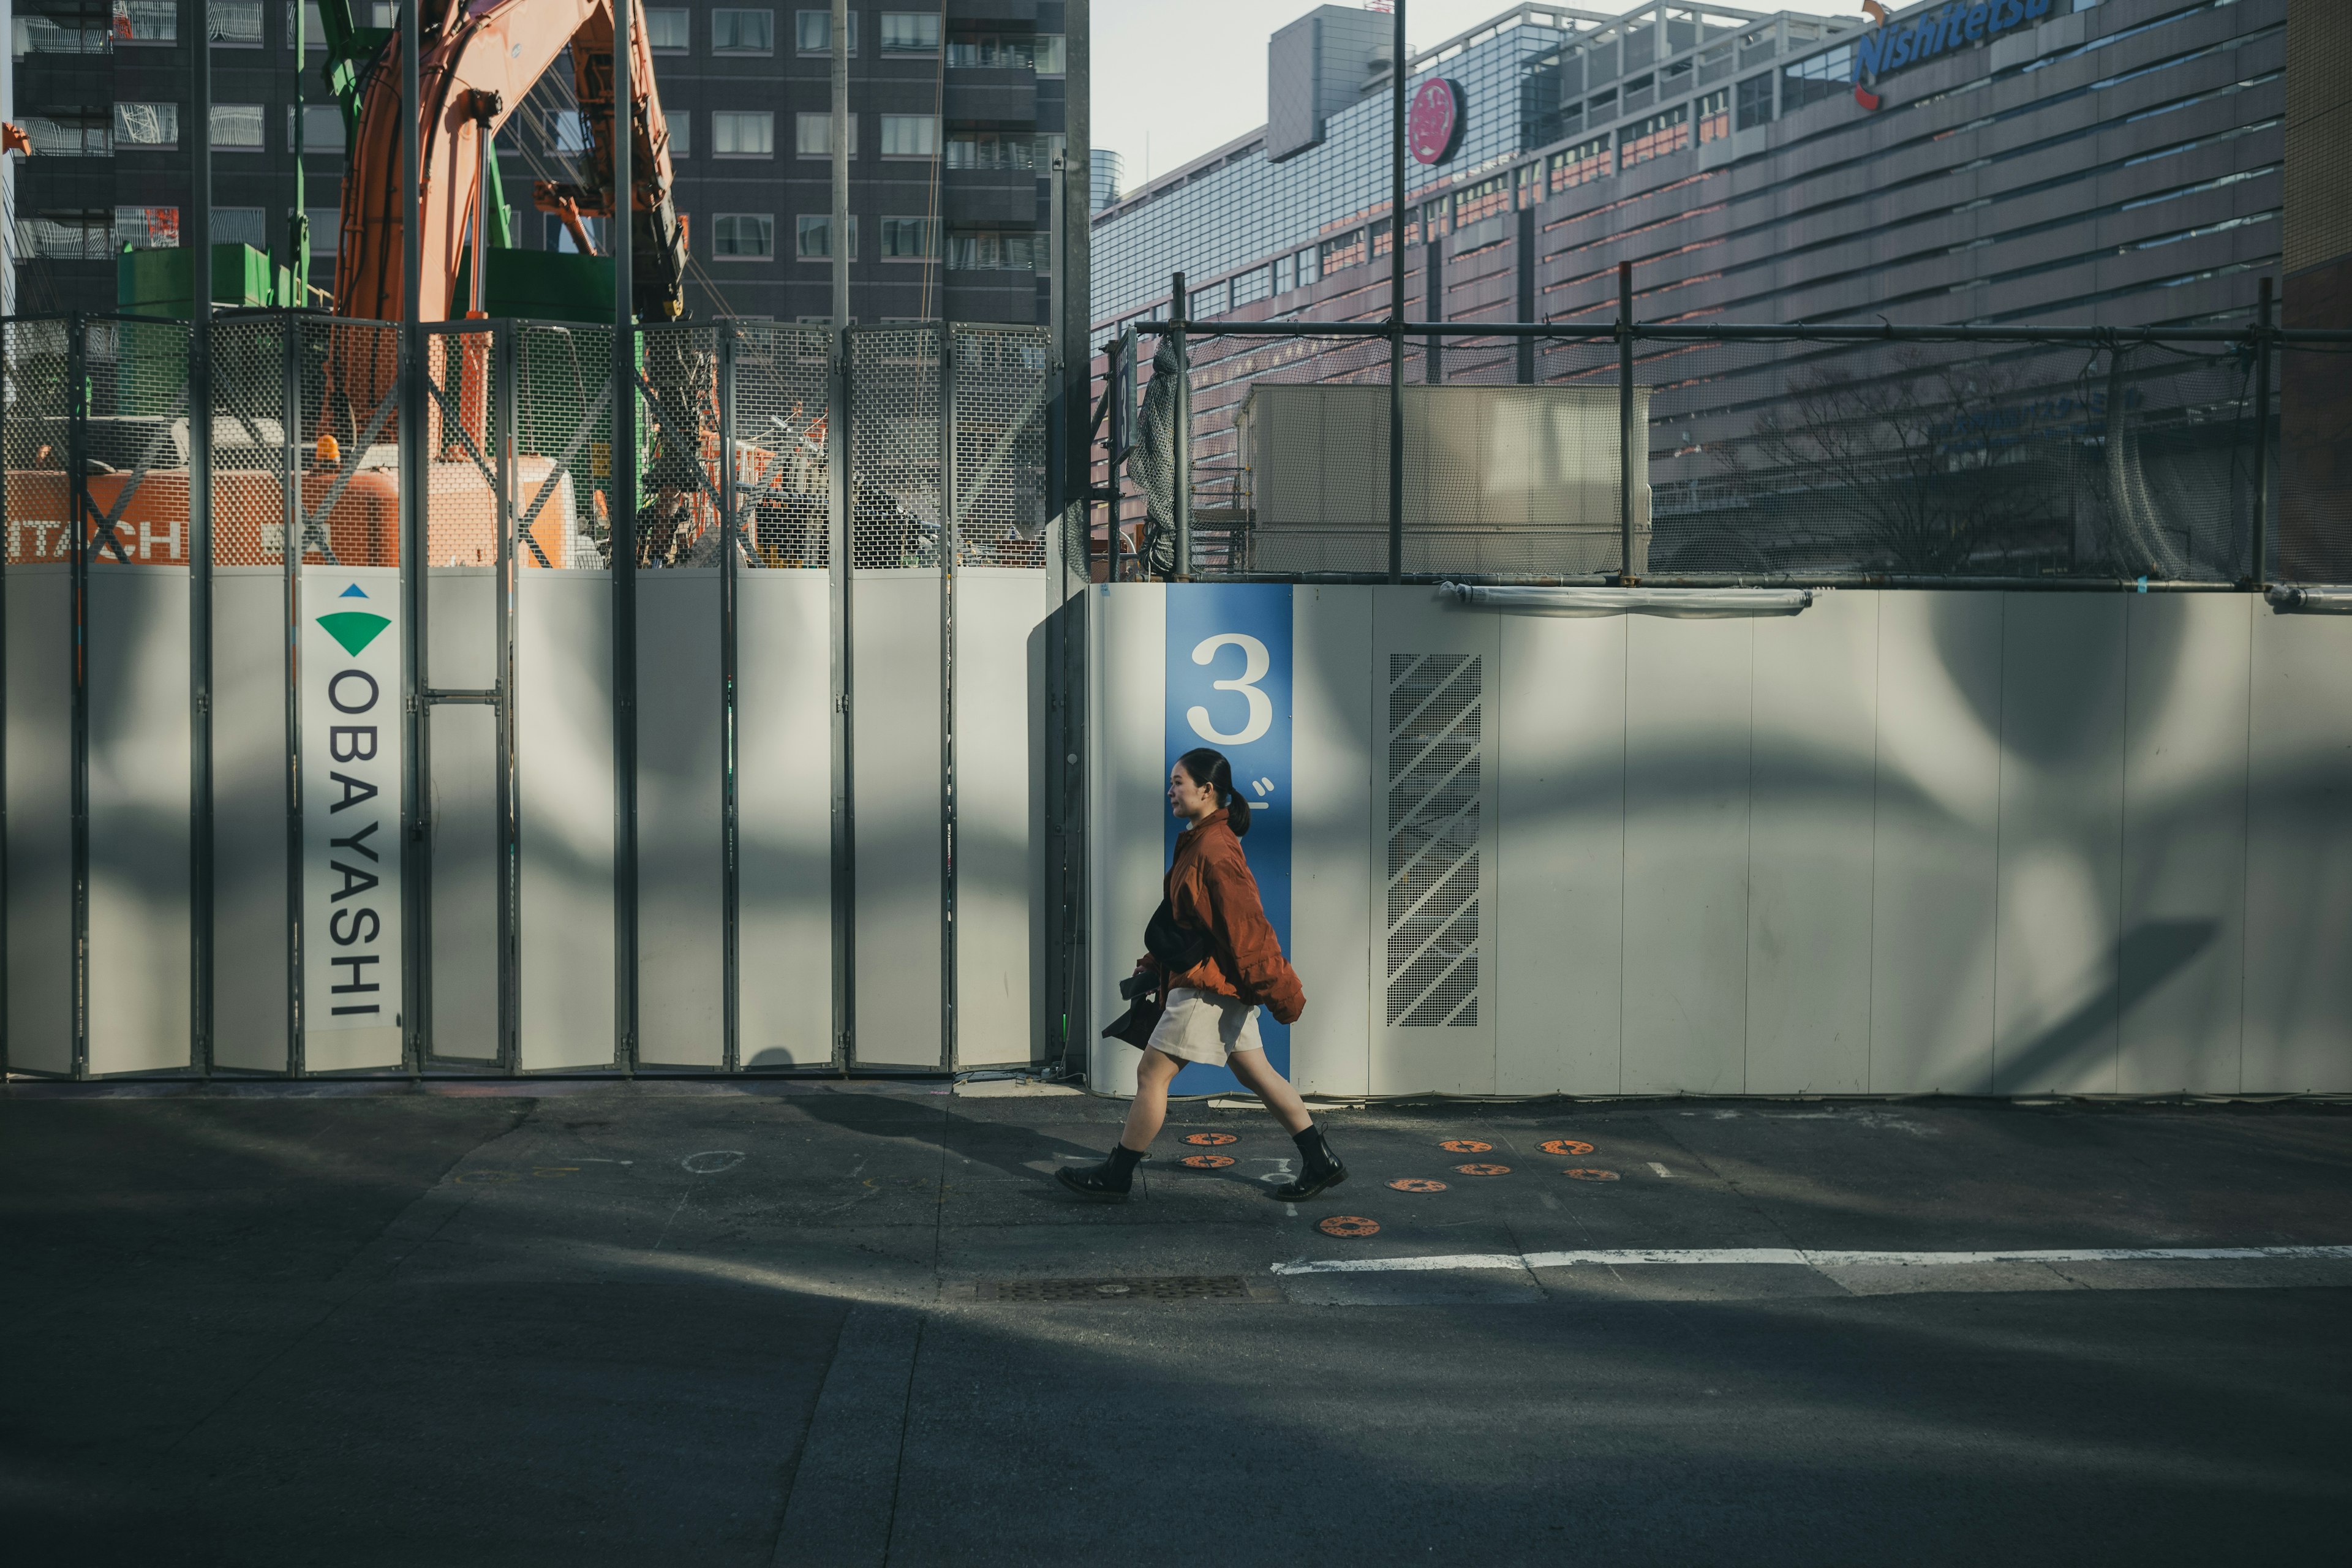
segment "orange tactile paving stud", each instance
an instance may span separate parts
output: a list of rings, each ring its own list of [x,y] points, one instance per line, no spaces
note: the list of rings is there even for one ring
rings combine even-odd
[[[1218,1146],[1233,1144],[1238,1142],[1237,1135],[1224,1132],[1197,1132],[1184,1136],[1182,1142],[1190,1145],[1202,1146]],[[1589,1145],[1575,1152],[1589,1152]]]
[[[1543,1142],[1538,1147],[1544,1152],[1558,1155],[1578,1155],[1588,1154],[1593,1152],[1594,1146],[1589,1142],[1573,1139],[1558,1139]]]
[[[1356,1215],[1333,1215],[1318,1222],[1317,1228],[1323,1233],[1337,1237],[1362,1237],[1377,1234],[1381,1227],[1378,1222],[1368,1217]]]
[[[1587,1181],[1613,1182],[1620,1179],[1619,1173],[1605,1168],[1567,1168],[1562,1173],[1573,1179]]]
[[[1491,1163],[1466,1163],[1454,1168],[1460,1173],[1475,1176],[1493,1176],[1509,1173],[1511,1168],[1506,1165]]]
[[[1177,1163],[1183,1167],[1197,1170],[1218,1169],[1232,1166],[1237,1162],[1232,1157],[1223,1155],[1198,1154],[1182,1158]]]
[[[1417,1178],[1404,1178],[1389,1182],[1387,1185],[1395,1190],[1411,1193],[1436,1193],[1447,1190],[1447,1184],[1434,1180]]]
[[[1438,1146],[1445,1152],[1455,1153],[1480,1153],[1491,1152],[1493,1146],[1489,1142],[1470,1139],[1457,1139],[1442,1142]]]

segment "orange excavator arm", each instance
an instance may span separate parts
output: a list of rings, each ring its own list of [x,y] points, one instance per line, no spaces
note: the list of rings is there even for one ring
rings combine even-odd
[[[496,132],[568,46],[572,52],[578,100],[594,142],[590,185],[544,189],[541,202],[570,200],[583,214],[612,214],[614,0],[425,0],[420,67],[421,320],[433,322],[452,317],[456,282],[481,193],[481,135]],[[358,133],[344,181],[335,294],[335,310],[349,318],[397,321],[403,310],[403,230],[407,201],[401,181],[400,141],[408,112],[401,101],[400,40],[395,37],[375,61],[363,88]],[[633,202],[629,203],[635,310],[641,320],[672,320],[682,314],[687,240],[673,198],[674,172],[641,5],[632,37]]]

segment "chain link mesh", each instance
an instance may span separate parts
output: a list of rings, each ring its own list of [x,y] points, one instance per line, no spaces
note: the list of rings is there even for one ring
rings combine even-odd
[[[69,397],[68,323],[59,320],[16,320],[0,323],[4,383],[0,388],[0,452],[5,467],[6,560],[12,565],[65,562],[70,555],[70,515],[67,480]]]
[[[184,566],[188,560],[189,327],[178,321],[94,320],[84,323],[87,416],[84,429],[89,558],[93,565]]]
[[[719,565],[719,358],[717,328],[706,325],[656,325],[642,329],[638,426],[642,465],[637,524],[638,565],[643,569]]]
[[[426,384],[425,423],[428,438],[425,516],[425,548],[428,563],[436,567],[490,567],[498,565],[502,517],[498,470],[498,358],[494,331],[487,323],[431,329],[425,337],[423,361]]]
[[[751,322],[739,325],[733,364],[736,502],[746,565],[770,568],[822,568],[830,564],[830,406],[833,331],[825,327]]]
[[[281,565],[287,511],[287,342],[293,324],[287,315],[239,314],[216,320],[211,327],[211,488],[213,558],[216,567]]]
[[[399,566],[401,558],[399,489],[399,329],[387,323],[350,321],[305,315],[293,321],[297,353],[297,402],[291,425],[301,468],[304,561],[349,566]],[[487,411],[475,417],[476,430],[488,422]]]
[[[851,565],[858,569],[928,569],[940,565],[941,425],[938,330],[880,328],[850,330]]]
[[[955,326],[951,331],[957,560],[959,564],[1041,569],[1045,566],[1047,494],[1047,419],[1053,391],[1051,335],[1044,329]]]
[[[527,322],[514,324],[518,535],[530,541],[520,554],[524,570],[608,568],[611,559],[612,329],[595,326]]]

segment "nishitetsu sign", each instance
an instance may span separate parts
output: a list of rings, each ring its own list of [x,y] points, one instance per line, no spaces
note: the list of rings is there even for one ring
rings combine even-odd
[[[2052,0],[1955,0],[1891,23],[1885,8],[1875,0],[1867,0],[1863,7],[1875,25],[1854,42],[1852,70],[1856,100],[1866,109],[1878,109],[1881,98],[1869,89],[1879,78],[2021,26],[2037,24],[2050,14]]]
[[[1438,164],[1449,160],[1459,147],[1465,118],[1464,96],[1458,83],[1447,79],[1431,79],[1416,89],[1410,106],[1407,123],[1407,143],[1413,158],[1423,164]]]

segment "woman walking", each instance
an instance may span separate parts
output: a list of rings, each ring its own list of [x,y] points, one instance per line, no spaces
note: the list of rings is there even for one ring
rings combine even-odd
[[[1164,885],[1168,908],[1183,936],[1205,939],[1206,957],[1171,973],[1150,955],[1138,961],[1139,973],[1159,973],[1169,989],[1164,1012],[1142,1054],[1135,1093],[1119,1142],[1101,1165],[1055,1173],[1065,1187],[1091,1201],[1124,1202],[1130,1193],[1134,1170],[1162,1126],[1170,1086],[1186,1061],[1228,1066],[1293,1137],[1301,1156],[1300,1174],[1272,1195],[1295,1202],[1339,1184],[1348,1173],[1315,1126],[1295,1089],[1265,1058],[1255,1016],[1261,1005],[1286,1026],[1302,1015],[1304,992],[1268,922],[1240,842],[1249,826],[1249,804],[1234,790],[1228,759],[1205,747],[1185,752],[1171,768],[1167,796],[1175,816],[1185,820]]]

